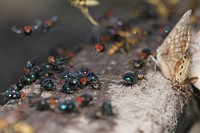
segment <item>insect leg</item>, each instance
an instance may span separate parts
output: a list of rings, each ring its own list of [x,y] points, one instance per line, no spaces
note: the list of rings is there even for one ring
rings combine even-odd
[[[157,60],[151,55],[150,55],[147,60],[147,64],[149,64],[150,60],[154,62],[154,66],[153,67],[155,72],[156,70],[156,66],[159,66],[159,64]]]

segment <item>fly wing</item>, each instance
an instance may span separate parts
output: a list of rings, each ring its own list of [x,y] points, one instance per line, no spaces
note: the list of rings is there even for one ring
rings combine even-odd
[[[13,26],[12,26],[11,30],[16,33],[19,34],[23,33],[23,29],[18,27],[15,25]]]
[[[174,75],[175,71],[176,63],[182,59],[185,54],[186,50],[187,50],[191,40],[191,33],[190,22],[191,10],[188,10],[181,18],[177,23],[169,34],[165,39],[161,45],[157,50],[157,57],[161,70],[165,77],[173,81],[174,79]]]
[[[39,20],[36,20],[36,21],[35,25],[32,25],[33,30],[37,30],[41,25],[43,23]]]

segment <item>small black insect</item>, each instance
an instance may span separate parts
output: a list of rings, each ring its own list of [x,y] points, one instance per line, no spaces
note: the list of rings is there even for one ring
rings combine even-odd
[[[91,86],[95,89],[99,89],[101,85],[101,83],[98,77],[95,73],[91,72],[89,72],[86,77],[87,79],[87,80]]]
[[[36,56],[31,59],[32,60],[27,61],[26,66],[25,64],[25,68],[30,69],[37,64],[36,62],[36,58],[39,56]]]
[[[56,71],[63,71],[65,68],[67,63],[69,63],[69,59],[65,58],[56,58],[53,56],[49,56],[48,59],[48,64],[51,65],[53,70]]]
[[[138,80],[138,79],[137,75],[133,72],[128,72],[123,75],[124,84],[127,85],[131,86],[132,89],[132,85],[136,84]]]
[[[41,65],[41,68],[39,74],[40,77],[49,77],[49,78],[53,76],[54,73],[53,70],[54,72],[53,67],[51,64],[45,63]]]
[[[72,94],[76,91],[78,90],[74,88],[76,87],[71,86],[68,82],[65,82],[62,87],[61,92],[63,92],[68,94]]]
[[[69,85],[71,85],[73,87],[81,87],[80,84],[79,80],[76,78],[71,78],[69,81]]]
[[[50,110],[48,109],[54,110],[56,107],[58,103],[58,99],[56,98],[44,98],[46,99],[41,99],[36,102],[36,109],[39,110]]]
[[[30,72],[29,74],[21,76],[21,78],[19,80],[20,83],[24,85],[29,85],[35,81],[38,77],[36,73],[34,72]]]
[[[103,115],[109,116],[113,116],[113,112],[111,103],[107,102],[103,102],[101,107]]]
[[[17,90],[16,87],[17,86],[11,86],[3,93],[2,93],[5,97],[6,100],[15,100],[20,99],[24,97],[25,97],[25,93],[22,91]]]
[[[41,78],[40,81],[41,89],[44,90],[51,91],[55,89],[55,86],[53,81],[51,80],[53,79],[47,78]]]
[[[22,90],[23,88],[24,86],[25,88],[25,84],[24,84],[19,81],[16,83],[17,90]]]
[[[102,104],[100,109],[95,112],[95,115],[94,113],[95,118],[104,118],[104,116],[114,116],[114,115],[111,103],[106,101],[105,100]]]
[[[43,29],[41,29],[42,33],[46,33],[50,31],[49,30],[53,29],[52,28],[58,20],[58,17],[57,16],[53,16],[53,17],[47,19],[43,21],[42,26],[41,28]]]
[[[90,105],[93,100],[93,99],[92,95],[88,94],[83,94],[79,96],[74,99],[77,103],[78,107],[85,107],[89,105]]]

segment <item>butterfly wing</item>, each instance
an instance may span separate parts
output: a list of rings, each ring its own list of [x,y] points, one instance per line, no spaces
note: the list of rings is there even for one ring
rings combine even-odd
[[[188,48],[189,44],[191,40],[191,33],[190,22],[191,10],[188,10],[181,18],[166,38],[161,45],[157,50],[157,58],[159,65],[160,68],[164,76],[172,81],[174,81],[176,80],[175,73],[175,68],[177,68],[177,65],[180,65],[180,61],[182,60],[186,53],[186,51]],[[179,62],[179,64],[176,63]]]
[[[190,48],[191,46],[191,50],[193,54],[191,67],[190,68],[190,72],[189,77],[198,77],[198,80],[197,81],[193,83],[195,87],[198,87],[196,88],[200,89],[200,68],[199,70],[200,64],[200,30],[195,36],[193,41],[192,42]]]

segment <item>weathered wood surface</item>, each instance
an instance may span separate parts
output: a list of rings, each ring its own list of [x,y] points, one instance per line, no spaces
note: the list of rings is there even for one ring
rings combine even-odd
[[[45,97],[53,96],[62,99],[69,99],[83,93],[88,93],[93,94],[94,98],[93,105],[79,110],[79,113],[63,114],[50,111],[38,111],[33,108],[26,106],[20,106],[23,102],[19,104],[6,104],[0,108],[0,118],[2,119],[11,115],[13,111],[18,110],[22,108],[23,117],[18,120],[21,122],[25,122],[31,125],[36,133],[105,133],[161,133],[178,132],[182,133],[186,131],[197,118],[197,112],[194,108],[196,105],[194,100],[190,101],[183,109],[183,114],[181,111],[180,99],[174,94],[176,93],[173,89],[169,80],[165,79],[159,71],[153,72],[150,67],[147,70],[146,79],[139,81],[139,83],[134,85],[132,89],[129,87],[123,86],[118,82],[123,81],[121,77],[125,71],[133,69],[126,63],[135,56],[135,52],[133,51],[127,56],[117,54],[111,57],[103,54],[96,55],[92,53],[94,48],[88,47],[77,55],[73,60],[76,68],[80,68],[82,66],[86,66],[92,68],[95,72],[99,74],[99,77],[102,83],[102,90],[94,90],[90,88],[81,89],[77,93],[69,95],[58,92],[43,92],[40,96]],[[105,100],[111,101],[115,115],[114,117],[106,117],[102,119],[96,119],[92,117],[94,112],[101,104]],[[39,93],[40,86],[37,82],[22,89],[27,93]],[[56,86],[59,88],[62,86],[58,85]]]

